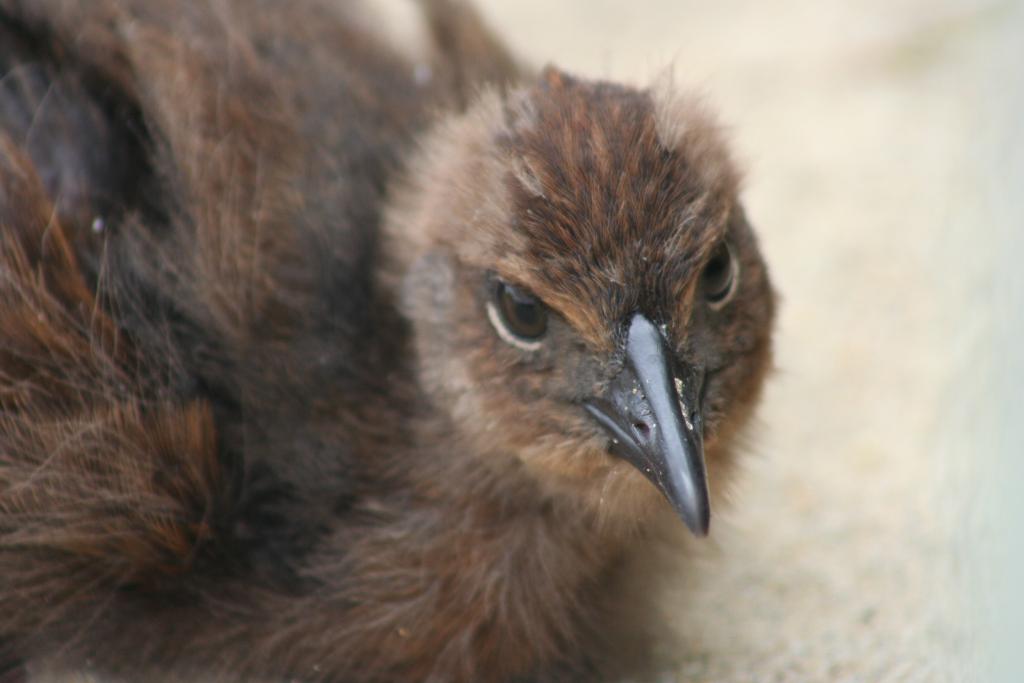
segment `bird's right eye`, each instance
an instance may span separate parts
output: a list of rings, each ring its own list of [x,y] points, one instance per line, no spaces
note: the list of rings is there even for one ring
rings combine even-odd
[[[504,282],[495,281],[493,300],[488,303],[488,314],[493,326],[504,341],[525,350],[534,350],[540,346],[540,339],[547,333],[548,310],[542,302],[526,290]]]

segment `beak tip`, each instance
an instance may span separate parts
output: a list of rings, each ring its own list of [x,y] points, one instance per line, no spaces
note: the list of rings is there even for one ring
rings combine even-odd
[[[709,533],[710,521],[709,515],[705,515],[703,518],[696,520],[692,523],[687,524],[690,530],[696,537],[701,538],[707,537]]]
[[[710,508],[707,497],[690,497],[682,499],[677,505],[677,512],[690,531],[699,539],[708,536],[710,524]]]

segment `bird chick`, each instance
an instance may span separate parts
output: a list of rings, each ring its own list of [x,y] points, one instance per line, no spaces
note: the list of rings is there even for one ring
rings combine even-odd
[[[738,199],[738,178],[714,123],[693,100],[667,86],[641,89],[521,68],[469,9],[441,0],[421,2],[435,41],[428,64],[431,77],[334,6],[313,1],[252,9],[245,3],[83,2],[2,0],[0,18],[0,305],[0,652],[25,676],[87,672],[113,681],[600,681],[625,674],[617,571],[673,516],[699,536],[708,533],[711,503],[728,475],[736,434],[747,423],[769,364],[773,298],[767,270]]]

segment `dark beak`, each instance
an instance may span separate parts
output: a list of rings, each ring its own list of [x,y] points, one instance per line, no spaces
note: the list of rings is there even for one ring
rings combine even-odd
[[[693,368],[677,368],[666,342],[656,326],[641,314],[635,314],[630,323],[625,349],[625,365],[612,382],[605,397],[587,401],[584,405],[589,414],[609,433],[613,443],[612,451],[635,466],[660,489],[692,532],[699,537],[708,534],[710,507],[703,451],[700,405],[702,374]]]

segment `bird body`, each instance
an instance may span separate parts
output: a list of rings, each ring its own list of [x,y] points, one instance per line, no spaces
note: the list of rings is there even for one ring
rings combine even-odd
[[[413,63],[353,19],[358,7],[310,0],[296,3],[0,0],[0,309],[0,662],[18,677],[82,671],[111,681],[597,681],[624,673],[635,646],[643,650],[656,627],[624,621],[623,570],[677,514],[699,534],[707,531],[706,465],[714,495],[727,477],[735,435],[748,420],[769,361],[773,294],[737,197],[738,180],[713,123],[691,100],[668,89],[641,90],[520,67],[470,9],[444,0],[420,2],[434,41],[421,63]]]

